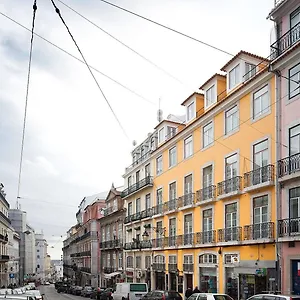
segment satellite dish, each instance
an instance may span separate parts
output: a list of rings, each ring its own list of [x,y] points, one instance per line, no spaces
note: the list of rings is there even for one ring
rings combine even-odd
[[[137,143],[136,140],[133,140],[132,144],[134,145],[132,146],[136,146]]]

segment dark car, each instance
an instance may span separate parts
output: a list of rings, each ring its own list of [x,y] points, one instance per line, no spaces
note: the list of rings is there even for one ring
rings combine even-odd
[[[103,300],[112,300],[113,298],[112,293],[113,295],[113,288],[107,288],[101,293],[100,294],[100,298],[98,299]]]
[[[61,281],[57,281],[59,282],[55,282],[55,289],[57,290],[59,286],[63,285],[63,282]]]
[[[95,299],[100,300],[100,296],[102,292],[103,293],[105,289],[106,288],[101,288],[97,287],[99,288],[94,288],[90,296],[91,299]]]
[[[84,297],[90,297],[91,293],[93,292],[93,288],[90,286],[86,286],[82,289],[81,294],[81,296]]]
[[[169,291],[155,290],[150,292],[149,292],[141,299],[146,300],[182,300],[182,297],[178,292],[174,291]]]
[[[60,293],[67,293],[69,289],[69,285],[65,284],[61,284],[63,285],[59,285],[57,289],[57,292]]]
[[[75,295],[81,296],[79,295],[81,295],[81,290],[82,292],[83,287],[79,286],[77,286],[72,290],[72,294]]]

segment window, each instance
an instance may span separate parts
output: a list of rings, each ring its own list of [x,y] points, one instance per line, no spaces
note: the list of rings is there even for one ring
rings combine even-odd
[[[128,178],[128,186],[129,188],[132,184],[132,178],[130,175]]]
[[[126,264],[127,268],[133,268],[133,257],[132,256],[128,256],[126,260]]]
[[[184,231],[185,235],[188,234],[194,233],[193,232],[193,221],[192,214],[189,214],[184,216]]]
[[[235,106],[225,112],[225,134],[227,134],[237,129],[239,126],[238,108],[236,104]]]
[[[157,175],[161,174],[163,170],[162,171],[163,167],[163,163],[162,156],[159,156],[156,160],[156,173]]]
[[[253,119],[254,119],[268,112],[270,108],[268,88],[268,85],[266,85],[258,91],[253,94]]]
[[[237,65],[236,67],[232,69],[229,73],[229,89],[231,89],[235,87],[240,81],[240,65]]]
[[[190,175],[189,175],[185,177],[184,178],[184,194],[187,195],[192,193],[193,191],[193,187],[192,182],[193,184],[193,178],[191,173]]]
[[[136,200],[136,213],[142,212],[141,211],[141,199],[139,198],[137,199]]]
[[[190,157],[193,153],[193,140],[192,136],[189,137],[184,140],[184,158],[186,158]]]
[[[300,64],[297,64],[297,65],[290,69],[289,72],[289,97],[290,99],[294,97],[299,94],[300,94],[300,84],[299,86],[300,78]]]
[[[141,268],[141,256],[136,256],[136,263],[135,267],[137,268]]]
[[[225,264],[232,264],[232,262],[233,258],[237,258],[238,260],[238,254],[225,254],[224,257]]]
[[[214,140],[213,127],[213,123],[211,122],[204,126],[203,129],[203,148],[204,148],[212,144]]]
[[[176,182],[172,182],[174,183],[169,184],[169,200],[170,200],[176,199]]]
[[[225,180],[227,180],[236,177],[237,175],[238,170],[237,169],[237,154],[233,154],[225,159]]]
[[[300,153],[300,124],[298,125],[293,127],[289,129],[289,156],[291,156]]]
[[[169,255],[169,263],[172,264],[177,264],[177,256],[175,255]]]
[[[164,128],[162,128],[159,130],[158,137],[158,143],[162,143],[164,140]]]
[[[177,156],[176,146],[170,149],[169,150],[169,167],[173,167],[176,163],[176,154]]]
[[[265,140],[261,142],[254,145],[253,148],[253,158],[254,164],[253,168],[256,169],[264,167],[268,165],[269,159],[268,140]]]
[[[300,8],[297,8],[296,10],[291,13],[290,18],[290,26],[291,28],[298,24],[300,21]]]
[[[157,205],[162,204],[162,188],[161,188],[159,189],[158,189],[156,193],[156,197],[157,203],[156,202]]]
[[[37,255],[38,260],[40,257],[40,255]]]
[[[145,177],[147,177],[151,175],[150,170],[150,164],[147,164],[145,167]]]
[[[184,264],[193,264],[193,255],[184,255]]]
[[[203,190],[202,194],[203,200],[207,200],[213,198],[213,193],[214,191],[212,187],[213,183],[213,166],[211,165],[204,168],[203,169],[203,179],[202,184]]]
[[[173,219],[169,219],[169,236],[171,236],[175,237],[176,235],[176,218],[171,218]],[[171,246],[175,246],[175,242],[174,245]]]
[[[297,219],[297,220],[294,220],[294,223],[300,222],[298,220],[300,217],[300,187],[296,187],[289,190],[289,215],[290,219]],[[300,223],[298,223],[298,227],[300,230]],[[292,225],[291,222],[290,220],[290,225]],[[291,227],[296,227],[295,225]]]
[[[37,249],[37,253],[38,252],[41,250]]]
[[[237,204],[236,202],[234,203],[225,205],[225,241],[233,241],[239,239],[237,228]]]
[[[265,195],[263,196],[257,197],[253,199],[253,216],[254,230],[253,234],[255,239],[268,237],[269,233],[268,226],[267,227],[268,217],[268,197],[269,196]]]
[[[216,100],[216,89],[214,84],[213,86],[209,88],[206,92],[206,107],[208,107],[216,102],[217,98]]]
[[[151,194],[147,194],[145,197],[145,209],[147,210],[151,208]]]
[[[168,126],[167,127],[167,139],[169,139],[176,135],[176,127]]]
[[[151,266],[151,256],[145,256],[145,268],[150,268]]]
[[[203,254],[199,256],[199,263],[202,264],[206,264],[210,263],[215,264],[217,263],[217,256],[213,254]]]
[[[140,180],[140,171],[137,171],[136,174],[136,182],[137,184]]]
[[[110,227],[108,224],[106,227],[106,240],[109,241],[111,240],[110,235]]]
[[[245,81],[253,77],[256,73],[256,66],[253,64],[249,63],[245,63],[245,70],[244,81]]]
[[[133,213],[133,209],[132,202],[131,202],[129,203],[128,204],[128,216],[132,215]]]
[[[187,106],[187,122],[188,122],[194,118],[195,118],[195,102],[193,102]]]

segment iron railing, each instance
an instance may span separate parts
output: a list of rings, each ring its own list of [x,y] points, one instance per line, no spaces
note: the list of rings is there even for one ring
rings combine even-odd
[[[178,207],[183,207],[187,206],[192,205],[195,203],[195,193],[189,193],[187,194],[186,194],[178,198]]]
[[[122,239],[116,239],[108,241],[100,242],[100,248],[103,249],[118,248],[122,247]]]
[[[143,188],[147,186],[153,186],[153,178],[152,176],[148,176],[143,179],[130,186],[124,190],[122,191],[121,196],[123,198],[128,196],[129,195],[134,193]]]
[[[166,237],[158,237],[160,238],[152,239],[152,247],[155,248],[162,248],[166,246],[168,246],[168,238]]]
[[[210,185],[212,186],[209,186],[197,191],[196,194],[196,202],[200,203],[207,200],[211,200],[215,199],[216,195],[216,186],[214,185]]]
[[[189,234],[184,234],[183,237],[183,244],[186,245],[193,245],[194,243],[194,233],[187,233]]]
[[[133,168],[145,160],[149,157],[150,157],[151,151],[146,152],[144,155],[143,155],[140,157],[135,161],[128,167],[126,167],[126,172],[127,172],[131,169]]]
[[[9,259],[9,255],[0,255],[0,260],[3,261],[8,261]]]
[[[138,212],[134,214],[129,215],[124,218],[124,222],[125,224],[139,220],[146,219],[144,218],[152,217],[154,210],[154,206],[153,208],[149,208],[140,212]]]
[[[241,241],[242,239],[242,227],[230,227],[228,228],[218,229],[218,242],[224,242],[237,241]]]
[[[274,165],[270,165],[272,164],[262,167],[256,169],[244,174],[244,187],[246,188],[261,184],[266,182],[270,182],[274,180]]]
[[[278,220],[278,236],[281,237],[291,236],[300,235],[300,218],[288,218],[290,219],[286,219]]]
[[[177,263],[169,263],[168,266],[168,271],[171,272],[176,272],[178,268]]]
[[[244,226],[244,240],[251,240],[266,239],[270,239],[274,238],[274,223],[272,222],[263,222],[265,223],[261,223],[249,225]]]
[[[284,158],[278,161],[278,177],[280,178],[286,175],[289,175],[298,172],[300,172],[300,153],[297,153],[297,154]]]
[[[273,60],[280,56],[280,55],[284,53],[293,46],[300,40],[300,23],[297,23],[297,24],[284,34],[275,42],[270,46],[271,48],[271,60]]]
[[[0,235],[0,241],[4,243],[7,243],[8,241],[8,235],[5,235],[5,236],[1,234]]]
[[[165,207],[165,210],[168,211],[176,210],[177,208],[177,201],[178,201],[175,197],[174,199],[170,199],[169,201],[164,203]]]
[[[152,267],[154,271],[165,271],[165,263],[158,263],[154,262]]]
[[[91,273],[91,268],[87,267],[81,267],[80,270],[81,272],[90,273]]]
[[[153,213],[152,208],[148,208],[146,209],[141,212],[141,219],[148,218],[148,217],[152,217]]]
[[[168,245],[169,247],[173,247],[176,246],[176,241],[177,237],[175,235],[173,236],[169,236],[168,239]]]
[[[229,193],[242,191],[241,190],[242,177],[241,176],[237,176],[235,177],[234,177],[218,183],[218,194],[219,196],[228,194]]]
[[[183,271],[186,272],[193,272],[194,268],[194,264],[192,263],[183,263]]]
[[[196,235],[196,244],[208,244],[215,243],[216,241],[216,230],[209,230],[211,231],[197,232]]]

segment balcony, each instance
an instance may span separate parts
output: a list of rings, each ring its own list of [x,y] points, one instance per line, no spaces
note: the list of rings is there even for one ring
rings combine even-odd
[[[152,240],[152,247],[155,248],[162,248],[168,246],[168,238],[166,237],[160,237],[162,238],[157,238]]]
[[[165,263],[158,263],[154,262],[152,268],[153,266],[153,271],[158,271],[162,272],[165,271]]]
[[[184,234],[183,237],[183,244],[186,246],[190,246],[194,244],[194,233],[187,233],[189,234]]]
[[[103,249],[108,249],[121,248],[122,246],[122,239],[116,239],[108,241],[100,242],[100,248]]]
[[[179,201],[175,198],[170,200],[169,201],[164,203],[164,210],[167,212],[171,212],[176,210],[177,208],[177,201]]]
[[[133,194],[140,190],[149,186],[153,186],[153,177],[149,176],[148,176],[143,179],[132,185],[126,189],[122,191],[121,196],[123,198],[128,197],[128,196]]]
[[[278,173],[279,181],[286,181],[291,179],[295,179],[295,178],[300,176],[300,153],[297,153],[297,154],[287,157],[278,161],[277,168],[278,166]]]
[[[152,244],[151,241],[132,241],[134,242],[125,243],[124,248],[126,250],[130,250],[143,249],[152,248]]]
[[[90,257],[91,255],[91,251],[83,251],[85,252],[80,252],[79,255],[81,257]]]
[[[172,273],[173,271],[173,273],[177,271],[178,268],[177,263],[169,263],[168,266],[168,271]]]
[[[171,247],[175,247],[176,245],[176,239],[177,239],[175,235],[172,235],[168,237],[168,246]]]
[[[141,219],[143,219],[147,218],[152,217],[153,214],[152,209],[152,208],[147,208],[147,209],[142,211],[141,214]]]
[[[0,242],[4,243],[5,245],[8,241],[8,235],[5,235],[5,236],[1,234],[0,235]]]
[[[216,199],[216,186],[214,185],[210,185],[212,186],[209,186],[197,191],[196,194],[196,204],[198,204],[200,205],[215,201]]]
[[[9,255],[0,255],[0,260],[1,262],[5,262],[9,261]]]
[[[153,207],[153,215],[158,215],[163,214],[164,210],[164,203],[161,203]]]
[[[278,237],[282,238],[285,237],[298,237],[299,240],[300,232],[300,218],[290,218],[288,219],[278,220]]]
[[[125,224],[136,221],[151,217],[152,217],[154,210],[154,208],[149,208],[140,212],[135,213],[125,217],[124,222]]]
[[[197,232],[196,235],[196,244],[211,244],[216,242],[216,230],[212,230],[208,231],[202,232]]]
[[[299,42],[300,38],[300,23],[298,23],[288,31],[284,34],[275,42],[270,46],[271,54],[270,59],[273,60],[277,58],[294,46],[295,44]]]
[[[242,178],[241,176],[237,176],[235,177],[234,177],[218,183],[218,199],[223,199],[234,196],[240,193],[241,191],[242,182]]]
[[[247,192],[253,191],[261,188],[269,186],[274,185],[274,165],[269,165],[256,169],[244,174],[244,191]]]
[[[83,272],[91,274],[91,268],[89,267],[81,267],[78,269],[82,272]]]
[[[3,213],[0,211],[0,216],[9,224],[11,224],[11,220]]]
[[[194,264],[192,263],[184,263],[183,266],[183,271],[186,272],[193,272],[194,268]]]
[[[190,193],[186,194],[178,198],[178,208],[181,208],[182,209],[187,206],[192,206],[195,202],[195,193]]]
[[[232,227],[228,228],[218,229],[218,242],[238,242],[242,240],[242,227]]]
[[[148,158],[150,157],[151,151],[146,152],[144,155],[143,155],[135,160],[130,166],[125,168],[126,173],[128,172],[136,166],[140,164],[140,163],[144,161]]]
[[[244,240],[253,240],[253,241],[261,239],[274,239],[274,223],[272,222],[264,222],[266,223],[261,223],[250,225],[248,225],[244,226]]]

